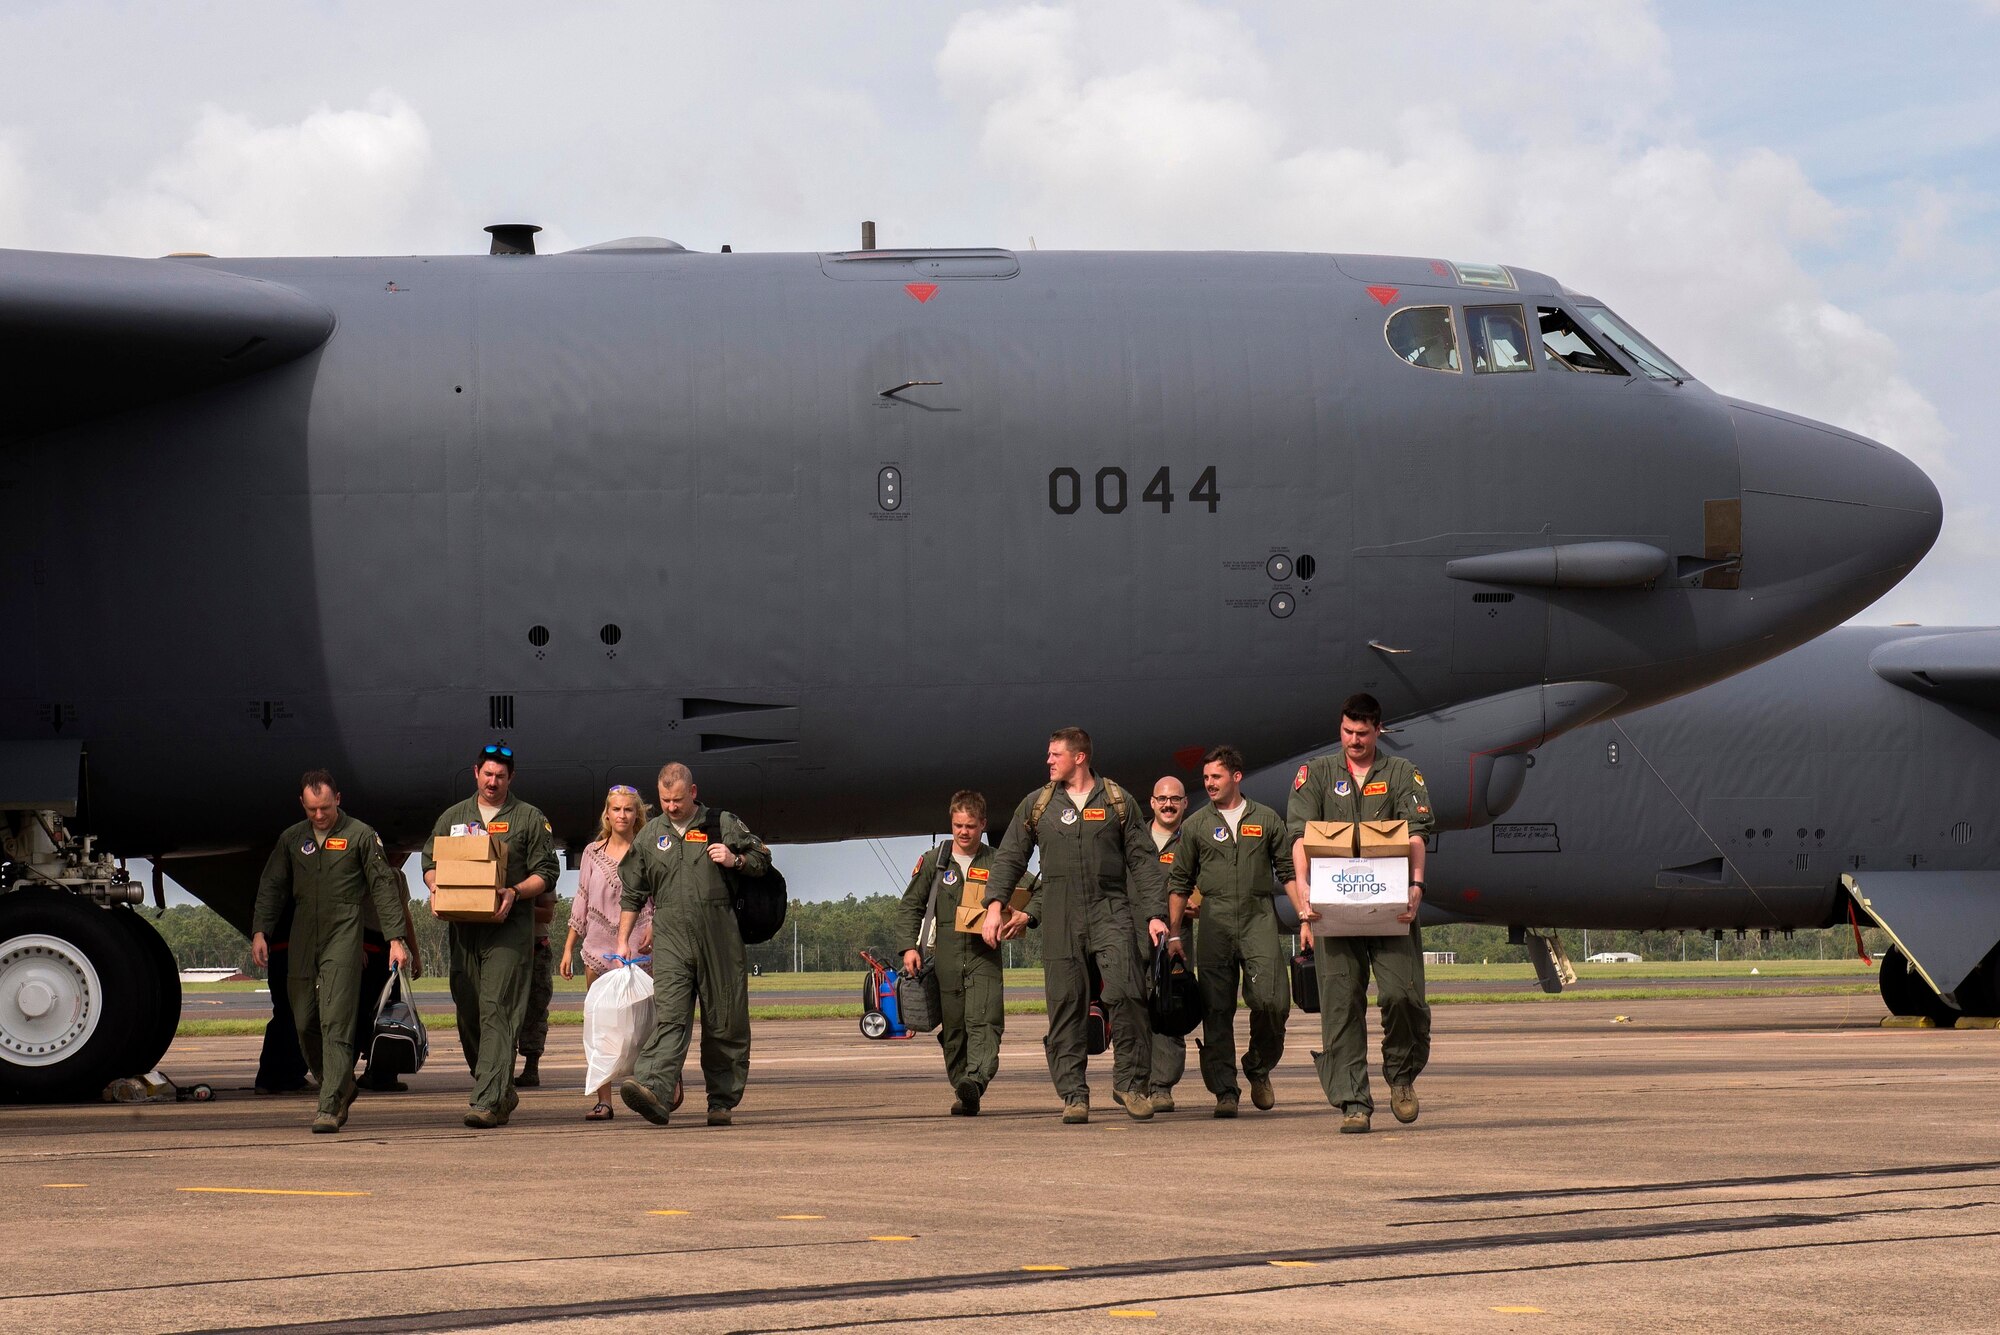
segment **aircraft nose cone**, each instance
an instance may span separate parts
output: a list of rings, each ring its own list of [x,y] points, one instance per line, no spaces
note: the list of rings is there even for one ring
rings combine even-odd
[[[1942,499],[1929,477],[1910,460],[1877,442],[1812,421],[1759,406],[1731,402],[1738,444],[1742,493],[1743,587],[1763,596],[1789,596],[1843,618],[1867,606],[1903,578],[1933,546],[1942,524]]]

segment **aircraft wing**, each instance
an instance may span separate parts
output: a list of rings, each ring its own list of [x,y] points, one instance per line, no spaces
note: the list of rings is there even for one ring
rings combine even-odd
[[[288,286],[177,259],[151,259],[0,250],[0,361],[17,391],[0,421],[0,441],[16,440],[57,427],[235,380],[293,360],[321,345],[332,332],[335,317],[322,303]]]
[[[1869,668],[1884,680],[1920,696],[1983,709],[2000,708],[2000,630],[1989,629],[1907,637],[1884,642],[1869,656]]]

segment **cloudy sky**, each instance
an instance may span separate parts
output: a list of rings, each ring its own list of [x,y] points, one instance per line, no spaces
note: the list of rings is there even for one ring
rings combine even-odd
[[[540,222],[548,250],[633,234],[668,235],[693,248],[849,248],[870,216],[886,244],[1385,251],[1523,264],[1608,300],[1711,387],[1857,429],[1917,458],[1946,494],[1945,534],[1926,564],[1863,619],[1999,622],[2000,472],[1991,371],[2000,320],[2000,0],[1887,3],[1529,0],[1524,3],[1102,3],[966,6],[937,3],[454,3],[122,3],[16,0],[0,11],[0,246],[159,255],[481,251],[486,222]],[[867,891],[889,880],[876,850],[856,846],[829,864]],[[914,844],[893,842],[887,865],[906,871]]]

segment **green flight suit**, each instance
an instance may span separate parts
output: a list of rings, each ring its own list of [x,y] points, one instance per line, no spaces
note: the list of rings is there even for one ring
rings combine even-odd
[[[1152,1092],[1169,1094],[1186,1072],[1186,1037],[1153,1032],[1152,1036],[1149,1083]],[[1160,844],[1153,827],[1149,822],[1144,833],[1156,852],[1150,902],[1165,904],[1165,878],[1173,863],[1178,836],[1171,836],[1165,845]],[[1142,985],[1150,996],[1151,968],[1156,950],[1150,938],[1149,920],[1135,915],[1134,934]],[[1194,918],[1184,918],[1180,940],[1190,967],[1194,967]],[[1164,949],[1168,943],[1164,940],[1159,948]]]
[[[554,973],[556,962],[551,937],[554,896],[552,892],[538,902],[535,918],[535,933],[530,969],[530,986],[524,1021],[518,1039],[520,1055],[538,1060],[545,1050],[553,996]]]
[[[1314,932],[1324,1051],[1314,1058],[1328,1101],[1347,1112],[1373,1112],[1366,1055],[1366,994],[1370,969],[1374,971],[1383,1021],[1382,1057],[1384,1078],[1392,1085],[1412,1083],[1426,1066],[1430,1052],[1431,1014],[1425,998],[1420,925],[1413,922],[1407,935],[1376,937],[1323,937]],[[1412,836],[1429,835],[1434,828],[1430,798],[1422,776],[1407,759],[1379,753],[1366,776],[1356,782],[1342,751],[1314,758],[1296,775],[1288,805],[1289,843],[1302,838],[1307,821],[1407,820]]]
[[[514,1058],[527,1006],[533,950],[535,897],[517,899],[507,918],[499,923],[449,923],[450,987],[456,1010],[459,1039],[474,1082],[470,1103],[475,1108],[499,1113],[513,1088]],[[545,880],[545,894],[553,894],[561,872],[549,824],[540,809],[511,796],[490,821],[483,820],[476,795],[450,807],[437,820],[423,850],[422,867],[427,872],[435,869],[434,840],[450,834],[453,825],[478,824],[507,841],[506,885],[515,886],[538,874]]]
[[[397,921],[402,911],[403,879],[389,866],[380,838],[372,828],[342,812],[330,830],[319,836],[308,821],[300,821],[281,834],[262,872],[253,915],[253,930],[274,941],[288,900],[294,907],[290,930],[286,990],[302,1050],[311,1071],[320,1079],[319,1112],[338,1115],[345,1085],[355,1066],[355,1018],[361,999],[364,906],[370,899],[382,921]]]
[[[965,869],[953,857],[954,842],[949,840],[918,859],[898,910],[899,951],[915,949],[928,955],[938,978],[942,1012],[938,1035],[952,1087],[969,1082],[982,1094],[996,1074],[1004,1026],[1004,981],[1001,947],[988,947],[979,931],[963,932],[956,929],[957,908],[970,905],[981,913],[995,850],[982,842]],[[935,917],[929,941],[921,937],[927,909]],[[1031,873],[1021,881],[1033,892],[1039,882]]]
[[[1251,1080],[1268,1076],[1281,1059],[1290,1004],[1289,971],[1272,894],[1291,877],[1290,841],[1284,821],[1274,809],[1247,798],[1235,831],[1211,802],[1184,822],[1168,877],[1169,895],[1186,897],[1200,887],[1202,925],[1194,961],[1204,1006],[1201,1066],[1205,1086],[1216,1096],[1241,1097],[1236,1078],[1234,1021],[1239,987],[1250,1012],[1250,1038],[1241,1069]]]
[[[740,1103],[747,1078],[751,1037],[748,1015],[747,960],[724,873],[708,856],[710,844],[703,827],[708,809],[697,804],[685,834],[678,833],[666,815],[653,817],[637,834],[632,851],[620,864],[623,910],[638,912],[651,899],[653,930],[654,1028],[638,1055],[633,1078],[671,1108],[682,1077],[697,1001],[701,1020],[700,1058],[709,1110],[731,1110]],[[739,856],[738,874],[757,877],[771,868],[769,850],[733,813],[720,812],[721,841]]]
[[[1134,945],[1135,925],[1165,914],[1154,895],[1158,854],[1147,832],[1148,820],[1137,798],[1124,792],[1122,815],[1101,777],[1081,804],[1073,802],[1065,790],[1037,789],[1024,798],[1011,817],[991,868],[986,901],[1003,901],[1020,881],[1033,850],[1040,847],[1040,902],[1037,914],[1042,933],[1049,1030],[1044,1042],[1052,1082],[1065,1103],[1089,1101],[1086,1067],[1091,964],[1098,968],[1114,1046],[1114,1088],[1138,1096],[1150,1093],[1151,1035]],[[1044,793],[1050,794],[1040,820],[1031,826],[1029,819]]]

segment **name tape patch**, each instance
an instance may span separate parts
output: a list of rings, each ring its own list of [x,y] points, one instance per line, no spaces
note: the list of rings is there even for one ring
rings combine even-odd
[[[1375,781],[1365,784],[1363,791],[1363,796],[1379,796],[1388,794],[1388,786],[1386,781]]]

